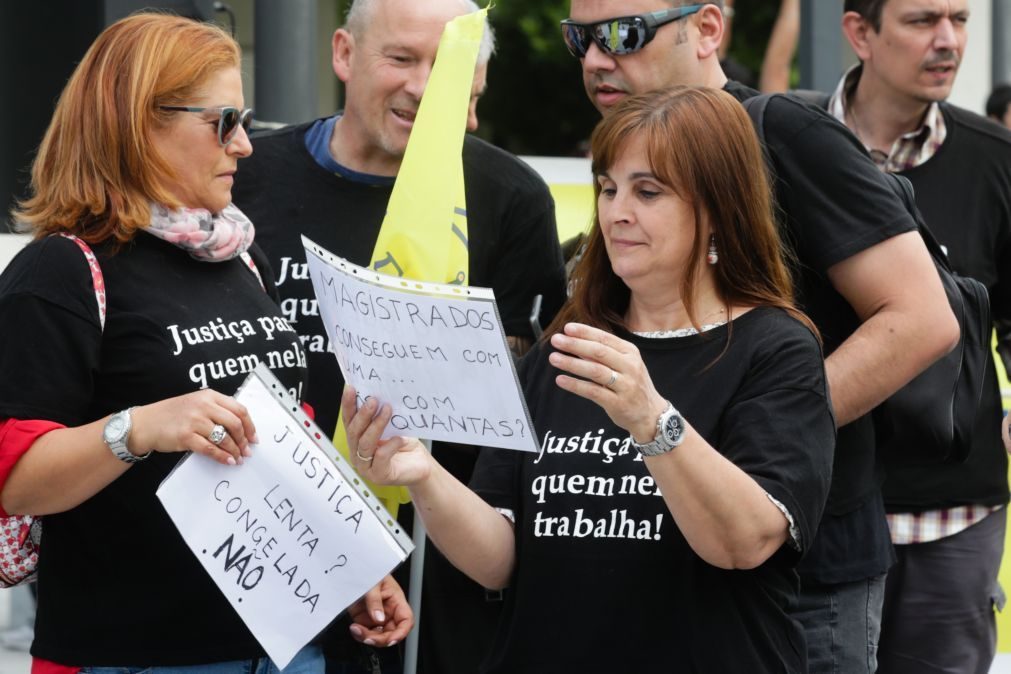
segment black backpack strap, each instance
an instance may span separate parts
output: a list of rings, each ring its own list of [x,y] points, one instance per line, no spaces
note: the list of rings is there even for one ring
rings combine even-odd
[[[788,95],[811,104],[824,110],[828,110],[831,94],[815,90],[803,89],[798,89],[789,91]]]
[[[744,106],[752,120],[761,141],[765,142],[764,122],[765,112],[770,100],[776,97],[787,97],[806,103],[827,111],[831,96],[823,92],[812,90],[794,90],[784,94],[780,93],[762,94],[742,101]]]
[[[764,94],[746,99],[742,103],[752,121],[760,141],[763,145],[763,150],[766,141],[764,129],[764,124],[765,112],[770,99],[777,94]]]
[[[771,99],[782,94],[762,94],[741,101],[753,124],[760,144],[770,184],[775,184],[775,172],[773,158],[768,149],[765,131],[765,113]]]

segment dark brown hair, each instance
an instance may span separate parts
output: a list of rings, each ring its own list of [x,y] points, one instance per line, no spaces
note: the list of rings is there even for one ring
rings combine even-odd
[[[159,110],[160,105],[184,105],[217,71],[240,65],[239,45],[219,27],[168,14],[142,13],[120,20],[103,31],[89,49],[62,92],[32,168],[31,197],[20,203],[11,215],[22,226],[31,226],[37,238],[61,231],[73,232],[93,244],[113,236],[120,242],[128,241],[138,229],[150,223],[150,201],[176,207],[179,203],[165,188],[172,177],[172,170],[151,144],[152,132],[177,113]]]
[[[818,334],[811,321],[794,307],[792,278],[784,260],[789,256],[779,237],[774,218],[770,185],[762,151],[750,119],[739,102],[727,93],[711,88],[675,87],[626,99],[598,124],[591,138],[593,176],[599,176],[613,166],[632,138],[642,139],[652,173],[693,207],[695,230],[691,256],[682,280],[682,298],[692,324],[699,328],[692,302],[697,275],[709,243],[701,233],[706,214],[719,252],[719,263],[713,267],[716,291],[725,306],[781,307]],[[567,322],[580,322],[611,331],[624,326],[631,291],[611,268],[597,214],[583,255],[570,280],[570,297],[545,334],[558,333]],[[594,192],[599,199],[601,186],[595,179]]]
[[[1011,102],[1011,83],[996,85],[986,102],[986,115],[1002,123],[1004,117]]]
[[[887,0],[845,0],[844,5],[844,12],[854,12],[858,14],[871,25],[875,32],[880,32],[882,11]]]

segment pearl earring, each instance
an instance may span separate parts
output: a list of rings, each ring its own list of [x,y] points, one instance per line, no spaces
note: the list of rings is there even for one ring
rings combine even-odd
[[[707,261],[709,265],[716,265],[719,259],[719,258],[715,242],[715,236],[711,234],[711,237],[707,257]]]

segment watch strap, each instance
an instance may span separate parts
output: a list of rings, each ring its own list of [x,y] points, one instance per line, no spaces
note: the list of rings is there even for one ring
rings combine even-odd
[[[149,457],[151,453],[150,451],[143,455],[136,455],[129,451],[127,445],[132,425],[131,412],[135,408],[131,407],[113,415],[113,418],[118,417],[126,417],[127,421],[125,432],[119,437],[111,441],[106,436],[103,430],[103,440],[115,457],[125,463],[132,464],[143,460]],[[113,422],[111,417],[107,424]]]
[[[683,442],[685,434],[685,421],[681,415],[668,400],[667,406],[657,419],[654,439],[646,443],[637,443],[634,437],[630,436],[632,446],[643,456],[658,456],[669,452],[678,446]]]

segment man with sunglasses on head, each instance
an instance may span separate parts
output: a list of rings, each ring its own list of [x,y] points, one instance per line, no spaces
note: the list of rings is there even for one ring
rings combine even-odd
[[[357,265],[368,265],[434,60],[444,26],[451,19],[479,8],[469,0],[354,0],[345,25],[333,34],[333,69],[346,87],[345,109],[334,116],[253,137],[256,158],[241,163],[233,198],[257,225],[257,241],[275,267],[283,311],[306,345],[310,377],[303,398],[315,408],[317,424],[329,435],[335,430],[343,382],[318,312],[300,238],[302,234]],[[543,180],[520,160],[470,135],[464,142],[463,155],[468,223],[469,284],[493,288],[509,343],[518,354],[532,344],[531,310],[535,296],[542,295],[540,321],[546,326],[564,299],[564,269],[555,225],[553,201]],[[425,672],[473,674],[489,645],[502,602],[452,568],[432,547],[426,556],[419,664]],[[435,456],[465,483],[473,469],[477,451],[471,447],[436,445]],[[476,102],[483,92],[494,39],[487,24],[473,83],[467,129],[477,129]]]
[[[826,510],[815,540],[800,542],[805,556],[800,563],[801,591],[795,616],[805,626],[810,672],[874,672],[885,574],[894,559],[883,507],[870,411],[956,344],[959,333],[935,268],[910,216],[856,140],[840,125],[816,107],[792,99],[774,98],[766,108],[764,132],[784,234],[799,262],[798,303],[821,330],[832,399],[839,427],[832,485]],[[562,35],[571,53],[580,60],[584,84],[590,100],[603,115],[628,96],[677,84],[722,88],[743,102],[759,93],[727,79],[717,60],[725,22],[720,3],[688,3],[659,0],[571,0],[571,16],[562,23]]]

